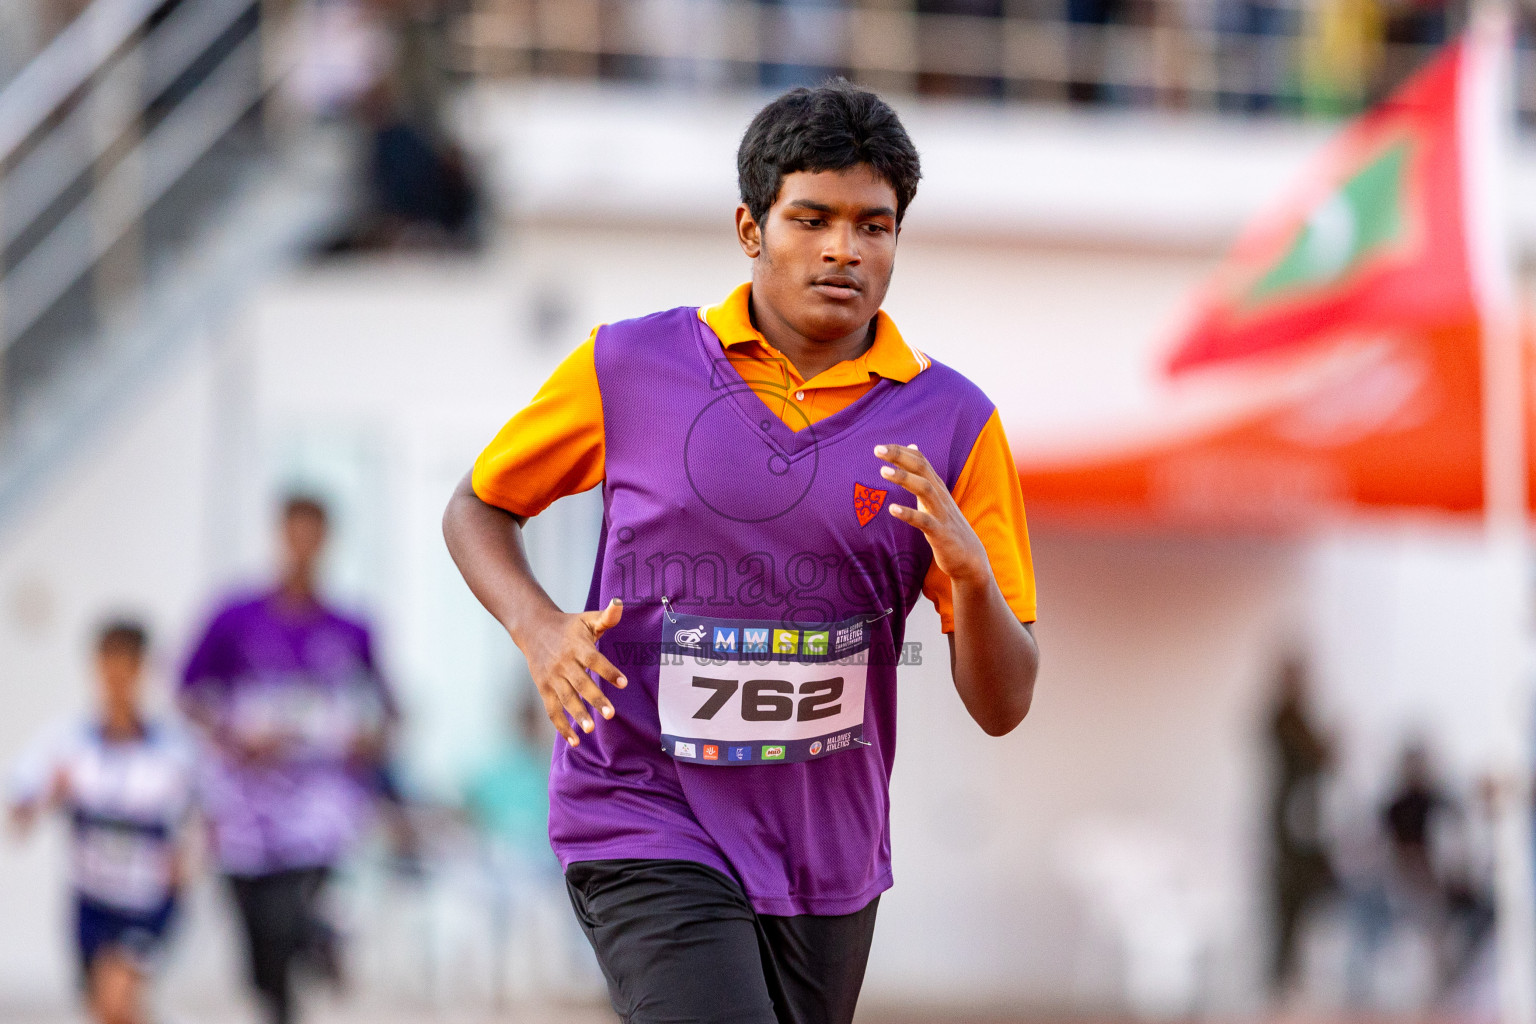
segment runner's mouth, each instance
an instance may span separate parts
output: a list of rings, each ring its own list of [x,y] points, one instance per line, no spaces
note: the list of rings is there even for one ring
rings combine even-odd
[[[813,288],[823,294],[833,298],[842,299],[849,299],[857,297],[861,293],[861,288],[855,279],[844,277],[829,277],[813,281]]]

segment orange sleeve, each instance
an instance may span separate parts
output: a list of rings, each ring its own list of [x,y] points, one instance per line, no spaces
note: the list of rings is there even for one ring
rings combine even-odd
[[[960,509],[985,546],[993,574],[1008,605],[1022,623],[1036,620],[1036,590],[1023,501],[1017,469],[996,410],[981,430],[952,492]],[[952,634],[954,626],[951,582],[946,574],[933,565],[924,580],[923,590],[938,610],[943,632]]]
[[[472,488],[482,500],[521,516],[535,516],[559,498],[589,490],[604,480],[604,418],[594,359],[596,330],[559,365],[527,406],[513,416],[477,458],[472,473]]]

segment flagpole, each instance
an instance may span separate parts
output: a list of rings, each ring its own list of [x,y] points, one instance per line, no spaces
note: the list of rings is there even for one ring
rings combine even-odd
[[[1536,861],[1533,857],[1531,801],[1533,707],[1530,683],[1530,631],[1534,610],[1527,536],[1526,370],[1516,289],[1515,256],[1509,229],[1508,165],[1513,117],[1510,54],[1512,43],[1510,17],[1503,0],[1483,0],[1475,12],[1463,65],[1458,114],[1463,136],[1463,182],[1469,261],[1479,314],[1482,349],[1483,467],[1486,553],[1494,631],[1490,663],[1505,694],[1491,727],[1499,1004],[1500,1024],[1536,1024]]]

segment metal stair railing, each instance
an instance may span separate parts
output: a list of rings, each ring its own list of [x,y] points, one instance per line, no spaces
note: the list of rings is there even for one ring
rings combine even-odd
[[[0,92],[0,358],[4,356],[73,289],[111,258],[113,273],[90,283],[91,318],[98,330],[111,321],[115,307],[129,307],[145,276],[147,258],[140,235],[150,209],[259,104],[277,75],[263,49],[262,17],[271,17],[277,5],[248,0],[96,0]]]
[[[8,156],[44,124],[48,117],[105,65],[111,56],[143,26],[162,0],[109,0],[94,3],[65,28],[0,94],[0,160]]]
[[[35,221],[67,186],[98,160],[105,158],[112,139],[127,131],[142,113],[119,105],[116,110],[102,111],[99,104],[78,103],[12,167],[5,188],[4,218],[0,220],[0,250],[14,242],[24,226]],[[161,96],[197,57],[208,50],[251,5],[249,0],[211,0],[181,6],[145,43],[149,53],[143,61],[129,59],[125,68],[113,69],[117,79],[107,91],[133,87],[131,70],[142,64],[141,93],[150,96]],[[53,100],[55,110],[73,93],[73,89],[59,97],[23,86],[18,92],[0,91],[0,166],[19,144],[7,145],[7,140],[26,139],[46,120],[44,100]]]
[[[348,213],[344,141],[276,116],[267,100],[289,70],[283,52],[273,44],[288,28],[277,16],[288,0],[97,0],[0,92],[0,511],[0,534],[45,492],[44,487],[159,375],[267,275],[290,264]],[[259,115],[261,133],[233,130]]]

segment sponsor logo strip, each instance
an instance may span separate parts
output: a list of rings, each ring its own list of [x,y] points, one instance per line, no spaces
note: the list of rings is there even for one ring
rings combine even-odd
[[[676,759],[709,766],[775,765],[816,760],[843,751],[863,748],[861,726],[809,740],[793,740],[745,743],[730,743],[698,738],[682,738],[663,735],[663,749]]]
[[[872,623],[879,615],[862,616],[837,623],[791,627],[783,624],[747,622],[681,614],[665,626],[664,651],[695,658],[701,663],[738,660],[761,664],[785,660],[835,660],[868,650],[871,641]]]

